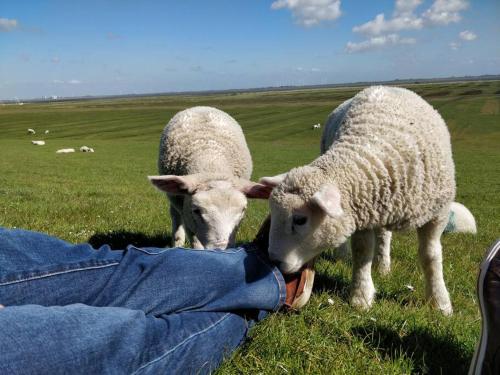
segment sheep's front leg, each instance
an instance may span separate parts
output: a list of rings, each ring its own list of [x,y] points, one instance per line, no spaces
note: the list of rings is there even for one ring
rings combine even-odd
[[[391,266],[391,255],[390,257],[391,244],[392,232],[387,230],[384,228],[379,228],[375,230],[376,245],[375,248],[374,265],[378,272],[382,275],[386,275],[390,272]]]
[[[191,232],[188,229],[188,235],[192,248],[198,250],[203,250],[204,248],[204,247],[195,234]]]
[[[349,258],[350,249],[349,246],[349,240],[347,240],[347,241],[338,247],[335,252],[334,259],[337,260],[342,260],[347,261]]]
[[[170,206],[170,212],[172,224],[172,243],[173,247],[183,247],[185,243],[185,230],[182,221],[182,216],[172,204]]]
[[[453,311],[449,295],[443,278],[442,261],[442,248],[440,240],[441,235],[448,221],[448,211],[446,210],[445,214],[427,223],[423,226],[417,229],[419,244],[419,257],[425,278],[425,295],[432,305],[442,311],[443,315],[451,315]]]
[[[355,232],[351,238],[352,258],[353,267],[350,302],[354,306],[363,309],[368,309],[372,304],[375,294],[375,289],[371,275],[371,268],[373,257],[375,242],[374,234],[373,230]]]

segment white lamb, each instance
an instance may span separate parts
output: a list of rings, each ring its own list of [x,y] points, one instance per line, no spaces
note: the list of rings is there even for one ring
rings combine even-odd
[[[31,141],[33,145],[41,146],[45,145],[45,141],[41,140],[33,140]]]
[[[80,152],[89,153],[94,153],[94,149],[87,146],[83,146],[79,148]]]
[[[75,149],[73,148],[66,148],[64,149],[60,149],[56,151],[57,154],[61,154],[74,153],[75,151]]]
[[[459,203],[454,202],[450,204],[449,220],[444,232],[454,232],[477,233],[476,223],[473,215],[466,207]],[[379,228],[375,230],[375,245],[374,264],[380,274],[384,275],[390,272],[391,259],[390,255],[392,232],[384,228]],[[320,145],[321,154],[326,153],[331,147],[336,138],[336,134],[345,117],[347,110],[350,106],[352,99],[349,99],[337,107],[330,115],[324,129]],[[346,258],[349,253],[349,248],[347,242],[337,249],[337,257],[342,258]]]
[[[36,131],[33,129],[29,128],[28,130],[27,128],[27,133],[30,134],[36,134]]]
[[[261,180],[269,186],[275,186],[270,198],[271,222],[269,253],[285,273],[295,272],[327,247],[338,247],[351,236],[353,267],[351,304],[363,308],[369,308],[374,300],[375,290],[371,276],[371,266],[375,244],[375,231],[382,229],[393,230],[417,228],[419,243],[419,256],[425,277],[427,299],[445,314],[452,314],[452,306],[443,278],[440,236],[448,222],[450,207],[455,195],[455,180],[449,132],[440,114],[414,92],[400,88],[378,86],[365,89],[336,109],[327,120],[339,121],[338,126],[332,128],[334,142],[328,151],[308,165],[293,169],[287,174]]]
[[[246,210],[247,198],[267,198],[272,188],[250,181],[252,169],[252,160],[241,128],[237,122],[225,112],[209,107],[193,107],[176,114],[166,126],[161,137],[158,166],[161,176],[149,176],[150,181],[160,190],[166,192],[170,203],[170,211],[172,222],[173,246],[184,246],[186,232],[194,248],[200,249],[209,248],[224,248],[234,245],[237,230]]]

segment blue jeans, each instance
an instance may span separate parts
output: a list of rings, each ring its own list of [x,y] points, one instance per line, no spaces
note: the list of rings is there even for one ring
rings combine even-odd
[[[96,250],[87,244],[74,245],[44,234],[20,230],[0,229],[0,303],[6,306],[0,313],[0,374],[198,374],[209,373],[244,340],[252,321],[261,319],[267,312],[279,309],[285,300],[285,284],[281,273],[257,252],[243,248],[223,250],[202,250],[143,248],[129,246],[126,250],[116,251],[104,246]]]

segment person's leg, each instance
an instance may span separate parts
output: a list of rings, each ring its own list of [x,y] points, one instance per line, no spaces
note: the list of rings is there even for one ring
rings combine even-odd
[[[235,313],[213,312],[188,312],[158,316],[146,315],[143,311],[112,307],[92,307],[79,304],[74,305],[47,307],[36,305],[13,306],[0,309],[0,374],[9,374],[200,374],[209,373],[245,339],[248,328],[245,318]]]
[[[248,251],[242,248],[223,250],[208,250],[200,251],[181,249],[136,248],[132,246],[123,251],[112,251],[107,245],[95,251],[90,245],[73,245],[43,234],[19,230],[0,229],[0,303],[6,306],[32,304],[48,306],[81,303],[93,306],[112,306],[129,308],[158,316],[166,313],[195,310],[200,311],[230,311],[244,309],[277,310],[283,303],[286,295],[285,283],[280,272],[255,251]]]

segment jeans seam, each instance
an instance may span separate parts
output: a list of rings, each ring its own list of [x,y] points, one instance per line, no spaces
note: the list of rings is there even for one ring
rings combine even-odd
[[[15,280],[7,282],[0,283],[0,286],[4,286],[13,284],[18,283],[30,281],[59,275],[69,273],[83,271],[104,268],[119,265],[119,262],[113,262],[115,263],[110,263],[103,265],[85,267],[74,269],[62,271],[54,272],[42,275],[35,276],[17,280]]]
[[[196,249],[179,247],[162,249],[160,252],[150,252],[143,248],[141,248],[131,245],[130,244],[128,248],[129,248],[140,251],[141,252],[148,255],[159,255],[164,253],[167,251],[177,249],[181,249],[187,251],[203,252],[224,253],[238,253],[245,250],[245,249],[241,247],[236,249],[231,249],[231,251],[230,251],[223,249]]]
[[[285,283],[283,277],[276,268],[276,267],[270,265],[261,258],[257,252],[255,252],[257,259],[267,267],[270,269],[278,284],[279,290],[279,298],[277,303],[273,310],[274,311],[278,311],[281,306],[285,303],[286,299],[286,287],[287,286],[281,285]]]
[[[228,317],[232,313],[226,313],[225,315],[215,322],[202,330],[195,333],[186,338],[181,342],[158,357],[141,366],[141,367],[133,372],[132,375],[136,374],[148,367],[154,363],[161,360],[174,351],[194,338],[206,332],[214,327],[219,324]]]

